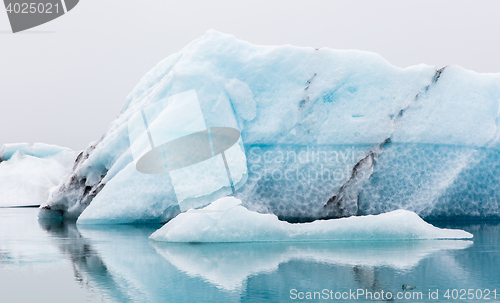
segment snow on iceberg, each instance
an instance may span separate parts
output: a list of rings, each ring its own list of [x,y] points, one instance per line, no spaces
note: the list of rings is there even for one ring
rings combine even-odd
[[[215,31],[209,31],[203,36],[161,62],[143,77],[128,97],[120,115],[101,139],[91,144],[79,158],[72,173],[61,185],[41,211],[41,217],[47,212],[63,213],[66,218],[77,218],[82,214],[80,222],[98,223],[167,222],[175,213],[175,191],[166,175],[141,177],[131,168],[133,161],[127,124],[135,114],[142,109],[184,92],[196,91],[207,127],[230,126],[240,130],[248,168],[248,180],[235,194],[249,210],[278,215],[280,219],[295,222],[381,213],[399,209],[410,210],[425,218],[500,218],[500,192],[494,190],[500,183],[500,125],[500,74],[479,74],[454,66],[439,69],[425,65],[397,68],[376,54],[361,51],[302,48],[290,46],[257,46]]]
[[[218,200],[201,209],[192,209],[180,214],[151,235],[150,238],[157,241],[176,242],[251,242],[274,241],[320,241],[343,240],[392,240],[415,239],[465,239],[472,238],[472,234],[461,230],[439,229],[427,223],[414,213],[406,210],[398,210],[378,215],[334,219],[294,224],[278,220],[275,215],[253,212],[240,205],[241,201],[233,197],[228,197]]]
[[[65,176],[71,172],[76,155],[72,150],[58,146],[36,143],[32,146],[26,143],[21,144],[6,144],[1,148],[0,156],[3,160],[0,164],[0,206],[17,206],[40,205],[47,202],[51,189],[60,184]]]

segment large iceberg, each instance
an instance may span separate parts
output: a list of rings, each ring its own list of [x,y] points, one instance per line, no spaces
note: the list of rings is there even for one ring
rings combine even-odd
[[[38,143],[31,145],[27,143],[19,143],[17,144],[5,144],[0,150],[0,206],[38,206],[47,202],[51,190],[62,182],[63,178],[71,172],[76,155],[74,151],[70,149],[48,144]]]
[[[398,210],[378,215],[358,216],[294,224],[279,220],[275,215],[253,212],[241,206],[241,201],[233,197],[228,197],[218,200],[201,209],[192,209],[177,216],[151,235],[150,238],[157,241],[174,242],[252,242],[275,241],[321,241],[344,240],[371,240],[375,241],[384,240],[437,239],[465,239],[472,238],[472,234],[461,230],[439,229],[424,221],[414,213],[406,210]]]
[[[92,143],[78,158],[73,171],[60,185],[42,208],[40,217],[61,213],[67,218],[79,218],[79,224],[93,223],[165,222],[181,212],[170,175],[148,175],[138,172],[135,167],[128,127],[132,117],[146,107],[192,89],[196,92],[207,127],[229,126],[240,131],[248,169],[245,183],[233,194],[251,211],[276,214],[278,218],[292,222],[375,214],[401,209],[412,211],[425,218],[484,218],[500,216],[500,192],[495,190],[500,183],[500,130],[499,126],[500,74],[479,74],[453,65],[438,69],[427,64],[398,69],[375,53],[352,50],[319,49],[287,46],[257,46],[212,30],[162,61],[143,77],[128,97],[119,116],[100,140]]]

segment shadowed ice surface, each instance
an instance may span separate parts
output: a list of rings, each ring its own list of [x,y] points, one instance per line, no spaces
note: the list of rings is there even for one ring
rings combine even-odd
[[[37,221],[37,209],[0,209],[0,294],[10,302],[69,302],[113,302],[231,302],[292,301],[290,291],[295,288],[299,292],[321,292],[325,289],[342,292],[360,289],[372,292],[401,292],[403,284],[415,286],[410,292],[422,292],[423,300],[405,300],[416,302],[428,301],[428,292],[439,289],[439,301],[449,301],[443,297],[447,289],[500,289],[498,270],[500,263],[500,226],[499,222],[481,223],[456,223],[448,226],[442,222],[432,222],[440,227],[463,229],[474,234],[473,241],[436,240],[360,242],[337,241],[326,243],[232,243],[220,244],[158,243],[148,240],[149,235],[157,229],[158,225],[127,225],[77,226],[70,223]],[[495,300],[491,294],[489,302],[500,301],[500,296]],[[359,297],[358,302],[366,301],[364,297]]]

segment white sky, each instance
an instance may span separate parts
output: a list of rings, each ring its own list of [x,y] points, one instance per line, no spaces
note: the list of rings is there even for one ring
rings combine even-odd
[[[99,139],[119,113],[127,95],[143,75],[162,59],[178,51],[211,28],[234,35],[238,38],[257,44],[273,45],[288,44],[304,46],[367,50],[378,53],[395,65],[401,67],[424,63],[440,67],[455,64],[480,72],[500,72],[500,41],[498,31],[500,27],[500,1],[399,1],[292,1],[288,0],[246,1],[167,1],[155,0],[141,1],[81,0],[79,4],[66,15],[23,33],[11,34],[6,11],[0,6],[0,144],[16,142],[45,142],[83,150],[89,142]]]

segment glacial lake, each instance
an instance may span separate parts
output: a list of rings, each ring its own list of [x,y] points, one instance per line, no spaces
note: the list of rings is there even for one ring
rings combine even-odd
[[[73,223],[42,222],[37,219],[37,208],[23,208],[15,209],[1,208],[0,213],[0,302],[248,302],[356,302],[379,301],[404,302],[500,302],[500,222],[431,222],[438,227],[459,228],[474,234],[473,241],[457,240],[438,240],[363,242],[338,241],[334,242],[285,243],[182,244],[153,242],[147,238],[161,225],[139,225],[77,226]]]

